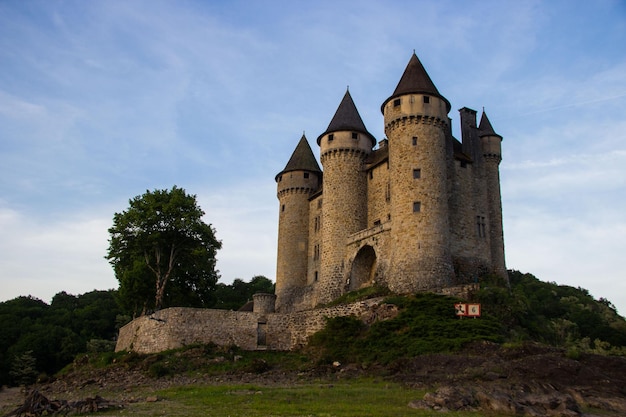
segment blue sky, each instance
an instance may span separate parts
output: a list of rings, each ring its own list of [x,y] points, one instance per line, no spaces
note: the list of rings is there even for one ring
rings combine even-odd
[[[460,107],[485,108],[496,131],[504,137],[501,173],[507,266],[552,282],[588,288],[593,296],[610,299],[622,314],[626,314],[626,283],[623,260],[626,249],[626,6],[623,1],[317,1],[5,1],[0,3],[0,301],[29,294],[48,302],[59,290],[77,294],[118,285],[105,256],[113,213],[127,209],[129,199],[148,190],[180,186],[196,196],[223,245],[217,259],[223,282],[263,275],[273,279],[275,272],[278,207],[274,177],[284,166],[304,130],[316,153],[315,138],[326,129],[348,85],[368,130],[379,140],[384,137],[380,105],[392,93],[414,49],[439,90],[452,103],[453,133],[459,138],[458,111]]]

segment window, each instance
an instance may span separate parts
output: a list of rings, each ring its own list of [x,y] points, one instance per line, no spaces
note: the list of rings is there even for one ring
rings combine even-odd
[[[413,177],[414,179],[418,179],[421,178],[421,169],[413,169]]]
[[[476,216],[476,221],[477,235],[480,237],[485,238],[486,236],[486,232],[485,217],[481,216]]]
[[[285,211],[285,207],[284,203],[281,207],[281,211],[284,212]]]
[[[419,202],[414,202],[413,205],[413,212],[420,212],[421,210],[421,203]]]
[[[317,207],[318,209],[322,207],[322,199],[319,199],[317,205]]]
[[[309,178],[309,173],[308,172],[304,172],[304,177],[305,179]]]
[[[319,244],[316,244],[314,247],[314,253],[313,257],[314,261],[315,261],[319,260],[320,254]]]
[[[329,134],[328,136],[328,140],[329,142],[334,140],[334,136],[333,134]]]
[[[318,280],[318,271],[315,271],[314,276],[314,282],[317,282]]]
[[[412,145],[415,146],[417,145],[418,139],[416,136],[413,136],[412,139]]]
[[[390,202],[391,198],[391,196],[390,183],[387,183],[386,188],[385,194],[385,198],[386,202]]]
[[[356,132],[352,132],[352,139],[358,140],[358,133]]]
[[[423,102],[426,103],[430,103],[430,97],[428,96],[423,96]]]
[[[377,219],[379,220],[375,220],[373,224],[375,226],[377,226],[381,225],[381,220]]]
[[[394,100],[393,105],[395,107],[397,107],[401,105],[401,99],[399,98]]]
[[[318,216],[314,218],[314,231],[317,232],[320,230],[321,226],[321,221],[320,216]]]

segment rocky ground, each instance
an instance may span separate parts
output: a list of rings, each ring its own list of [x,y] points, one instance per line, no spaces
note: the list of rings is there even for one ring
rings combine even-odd
[[[582,354],[572,357],[557,349],[535,345],[507,348],[488,343],[477,343],[457,354],[433,354],[398,362],[393,367],[364,369],[354,365],[323,366],[305,371],[288,371],[277,368],[261,369],[256,372],[225,373],[220,375],[192,377],[181,375],[169,376],[165,378],[150,378],[144,370],[119,366],[102,369],[91,369],[87,372],[72,372],[58,379],[38,386],[39,391],[51,398],[63,398],[70,401],[95,395],[110,396],[117,401],[134,401],[128,387],[148,386],[155,390],[178,385],[201,384],[253,383],[259,385],[286,386],[324,378],[333,379],[375,375],[399,382],[409,387],[430,390],[425,397],[412,402],[408,407],[439,410],[489,410],[517,415],[540,416],[589,416],[593,415],[626,416],[626,358]],[[18,388],[0,390],[0,415],[5,415],[23,401],[24,396]]]

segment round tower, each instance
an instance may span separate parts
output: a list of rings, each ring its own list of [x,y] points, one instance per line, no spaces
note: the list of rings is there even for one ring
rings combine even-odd
[[[484,160],[486,187],[487,185],[487,198],[489,222],[489,235],[491,258],[492,272],[508,280],[508,276],[505,263],[501,194],[500,188],[499,165],[502,159],[501,154],[501,147],[502,137],[495,132],[484,110],[479,125],[479,133]]]
[[[305,136],[303,135],[285,168],[275,178],[277,185],[277,195],[280,204],[279,213],[276,283],[276,308],[279,312],[294,301],[294,291],[305,286],[307,282],[308,246],[309,234],[309,196],[318,190],[321,183],[322,173]]]
[[[348,91],[347,90],[334,116],[325,132],[318,137],[317,142],[320,147],[320,159],[324,170],[323,183],[321,258],[319,279],[316,291],[317,303],[329,302],[341,295],[345,287],[345,268],[344,261],[347,237],[367,227],[367,177],[364,167],[364,162],[377,141],[367,130]]]
[[[436,289],[446,285],[454,276],[450,252],[450,242],[446,155],[446,135],[448,131],[450,104],[438,91],[415,54],[413,54],[393,94],[381,106],[389,148],[392,234],[392,256],[388,281],[391,290],[402,293]]]

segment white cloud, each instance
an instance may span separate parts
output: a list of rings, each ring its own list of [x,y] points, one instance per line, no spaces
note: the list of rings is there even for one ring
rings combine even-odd
[[[2,301],[22,295],[31,295],[49,302],[54,294],[63,291],[75,294],[80,294],[96,289],[100,290],[118,287],[111,268],[104,258],[108,244],[107,230],[111,222],[110,218],[76,214],[67,216],[65,220],[50,219],[43,221],[35,216],[23,214],[11,209],[0,208],[0,229],[4,231],[0,236],[0,262],[3,266],[0,280],[2,287],[0,298]]]

